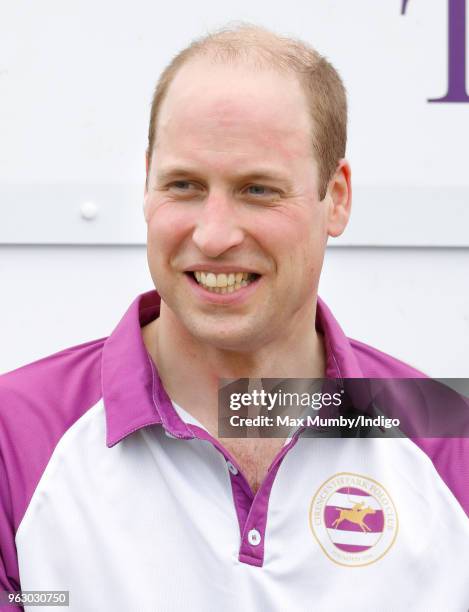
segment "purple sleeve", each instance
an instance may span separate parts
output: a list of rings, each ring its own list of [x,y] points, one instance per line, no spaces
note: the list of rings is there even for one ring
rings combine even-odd
[[[444,438],[417,438],[412,440],[430,459],[439,475],[451,491],[469,517],[469,437],[446,437]],[[426,375],[401,361],[357,340],[349,340],[353,348],[365,378],[422,378],[429,379]],[[418,391],[416,386],[413,391]]]
[[[68,428],[101,398],[101,353],[103,338],[65,350],[0,376],[0,590],[21,590],[15,536],[37,485],[58,442]],[[15,608],[11,606],[0,606],[11,612]]]
[[[0,591],[15,591],[20,590],[19,577],[15,541],[15,533],[11,497],[10,485],[5,468],[5,464],[1,448],[0,449]],[[24,607],[14,606],[0,606],[0,611],[3,607],[7,611],[20,610],[24,610]]]
[[[439,474],[460,504],[469,518],[469,438],[422,438],[414,440],[421,450],[426,453],[433,463]]]

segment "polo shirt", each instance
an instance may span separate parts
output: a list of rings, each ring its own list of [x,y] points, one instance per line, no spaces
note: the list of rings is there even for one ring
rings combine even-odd
[[[70,593],[70,609],[78,611],[143,612],[200,611],[330,611],[466,611],[469,606],[469,444],[466,438],[441,439],[305,438],[297,431],[278,452],[255,496],[234,457],[190,413],[190,406],[178,406],[169,399],[143,341],[140,328],[159,316],[160,298],[155,290],[137,296],[110,336],[72,347],[3,375],[0,379],[0,590],[64,590]],[[368,345],[347,338],[322,299],[317,300],[316,328],[324,336],[327,378],[411,378],[423,374]]]

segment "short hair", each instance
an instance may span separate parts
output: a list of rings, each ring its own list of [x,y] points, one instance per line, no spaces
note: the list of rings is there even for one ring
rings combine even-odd
[[[155,143],[156,130],[159,110],[170,85],[179,69],[193,58],[205,56],[221,63],[231,63],[245,59],[252,68],[270,68],[284,73],[296,75],[305,94],[312,122],[312,150],[319,167],[319,192],[321,201],[325,196],[328,184],[334,173],[340,160],[345,156],[347,133],[347,107],[346,90],[336,69],[310,45],[298,39],[278,35],[263,27],[244,22],[236,22],[194,40],[191,44],[176,55],[162,73],[158,81],[152,98],[148,138],[147,156],[150,164]]]

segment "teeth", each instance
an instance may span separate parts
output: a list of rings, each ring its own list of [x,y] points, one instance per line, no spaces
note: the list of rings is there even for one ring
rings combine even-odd
[[[254,280],[253,275],[247,272],[237,272],[216,274],[208,271],[195,271],[194,275],[199,284],[203,285],[207,289],[216,293],[231,293],[250,284]]]
[[[226,274],[225,274],[221,273],[223,274],[218,274],[216,277],[216,286],[218,287],[225,288],[227,285],[227,278]]]
[[[217,286],[217,282],[216,275],[213,273],[209,273],[207,274],[206,275],[205,284],[209,287],[215,287]]]

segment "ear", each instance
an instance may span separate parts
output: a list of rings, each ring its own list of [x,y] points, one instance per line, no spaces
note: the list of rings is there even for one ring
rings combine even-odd
[[[351,211],[352,196],[351,183],[351,169],[347,160],[341,159],[333,176],[329,182],[325,198],[324,199],[328,205],[327,218],[327,227],[328,235],[332,237],[336,237],[342,234],[348,223]]]

